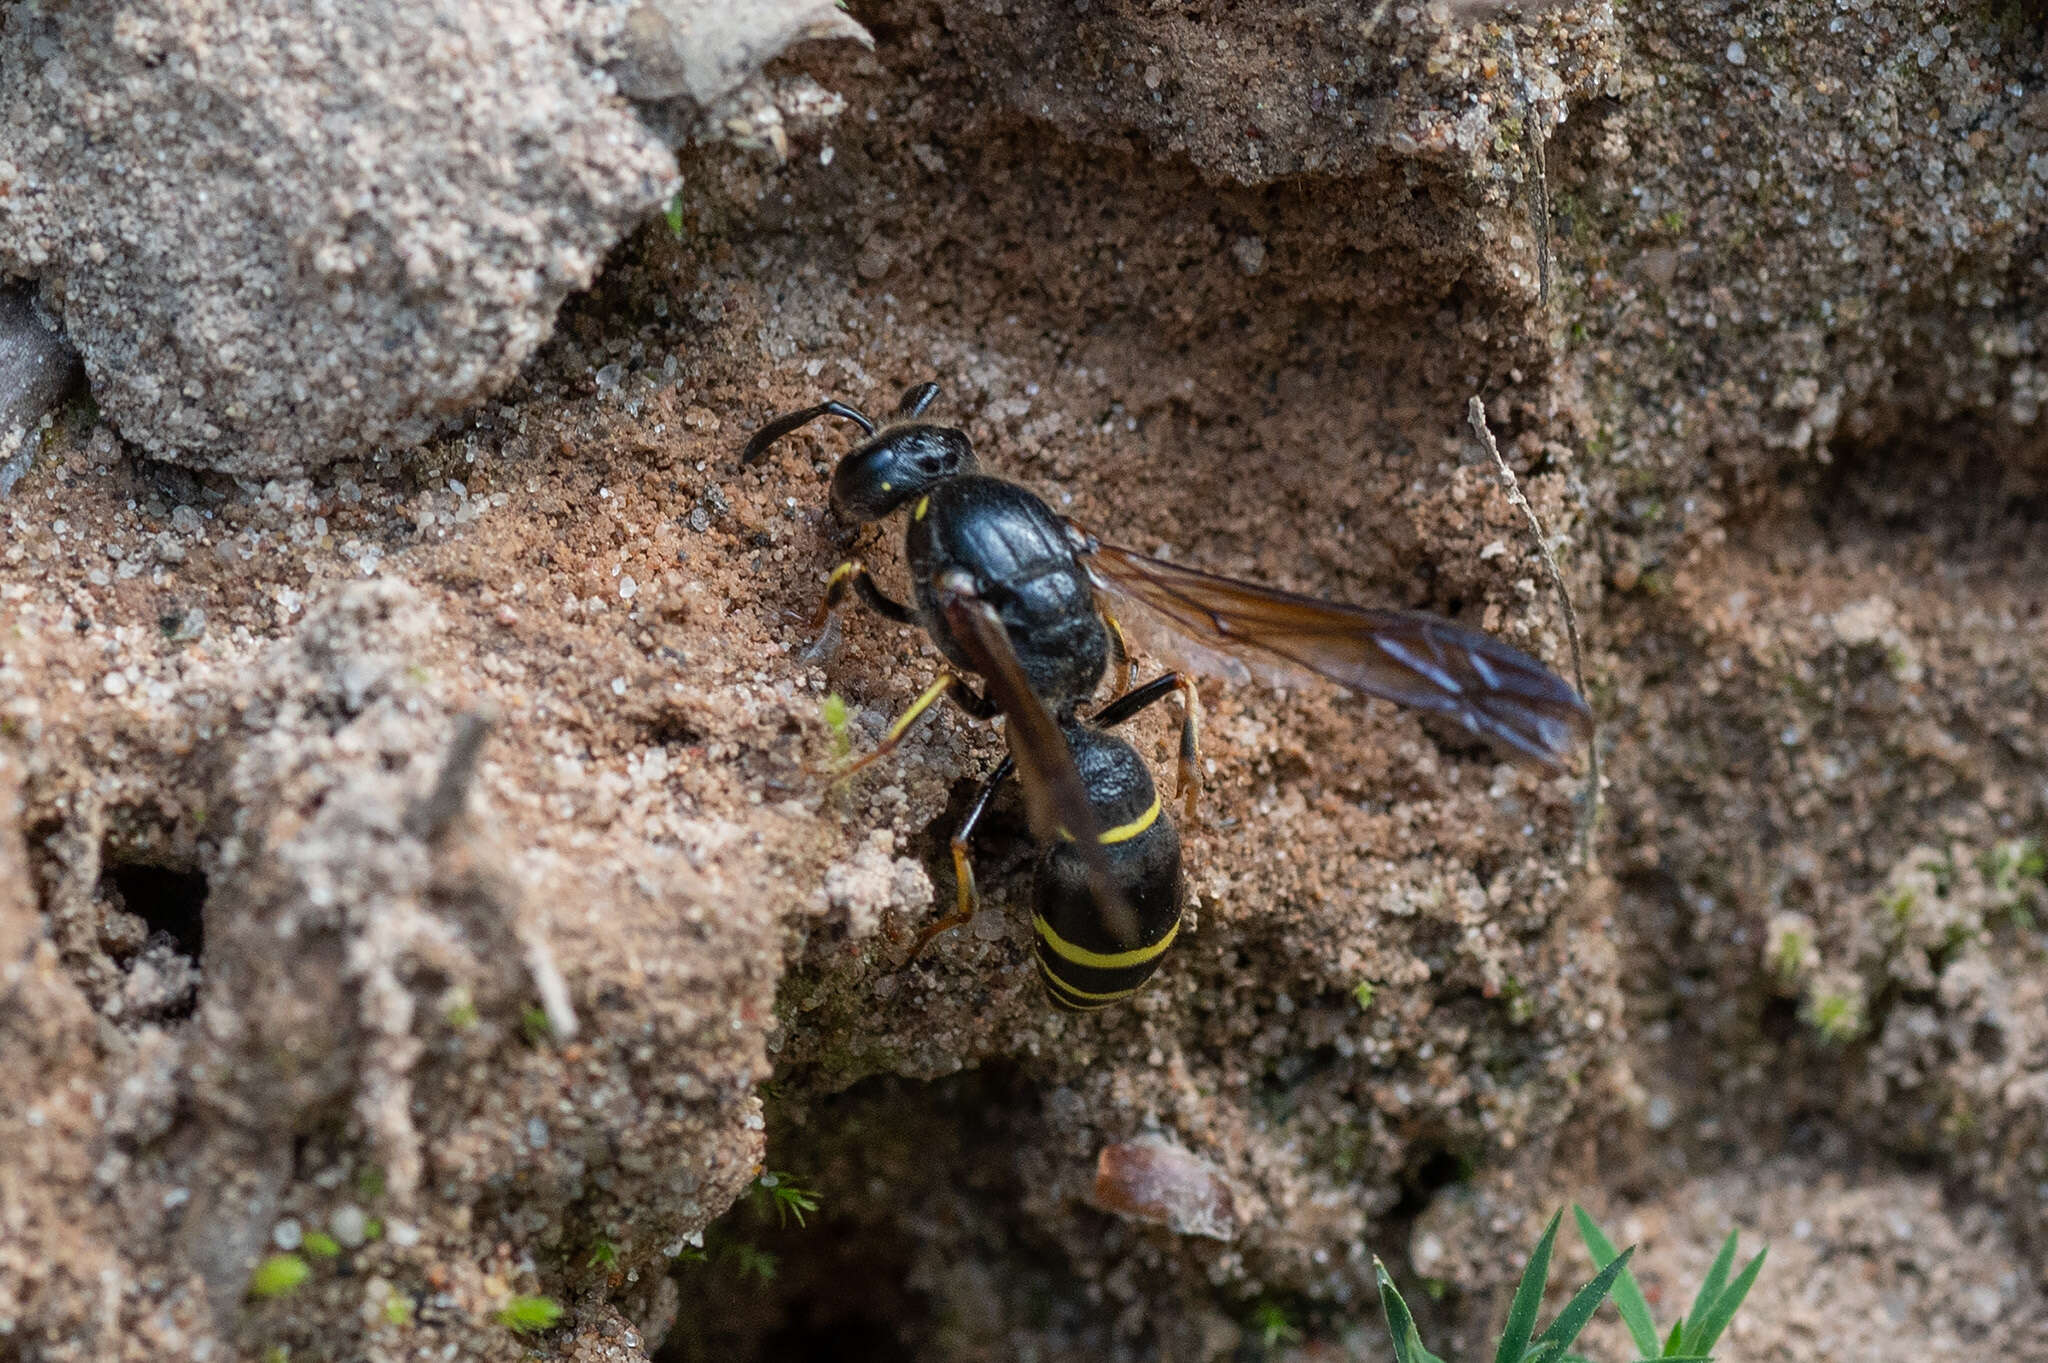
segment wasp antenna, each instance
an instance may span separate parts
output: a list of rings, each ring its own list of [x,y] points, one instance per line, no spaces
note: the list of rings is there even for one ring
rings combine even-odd
[[[742,464],[751,464],[776,440],[824,416],[833,416],[851,420],[860,426],[865,435],[873,435],[876,429],[875,423],[857,409],[836,400],[829,400],[815,406],[784,414],[756,431],[742,451]]]
[[[903,394],[895,413],[898,419],[909,420],[922,416],[941,391],[939,383],[926,381],[908,388]]]

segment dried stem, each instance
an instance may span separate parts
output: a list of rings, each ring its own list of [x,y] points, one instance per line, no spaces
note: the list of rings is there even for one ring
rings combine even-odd
[[[1509,503],[1520,509],[1530,525],[1537,546],[1562,605],[1572,659],[1575,685],[1583,699],[1587,691],[1576,611],[1542,523],[1521,490],[1516,475],[1505,460],[1487,422],[1482,401],[1476,394],[1468,402],[1468,422],[1498,468]],[[1588,788],[1579,830],[1579,861],[1589,871],[1593,866],[1593,835],[1601,804],[1600,751],[1596,717],[1589,745]]]

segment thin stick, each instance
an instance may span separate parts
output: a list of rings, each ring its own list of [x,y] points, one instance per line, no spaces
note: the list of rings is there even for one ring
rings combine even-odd
[[[1531,226],[1536,239],[1538,259],[1539,306],[1543,313],[1543,322],[1548,325],[1552,284],[1551,233],[1551,210],[1547,179],[1547,120],[1540,105],[1530,101],[1525,96],[1524,109],[1525,150],[1532,174],[1532,191],[1530,204]]]
[[[1508,502],[1521,510],[1530,525],[1537,546],[1562,605],[1573,663],[1575,683],[1582,699],[1587,693],[1580,637],[1575,609],[1556,559],[1549,546],[1545,530],[1519,485],[1515,473],[1504,459],[1487,422],[1482,401],[1476,394],[1468,402],[1468,421],[1499,469]],[[1599,736],[1596,717],[1589,744],[1588,792],[1579,832],[1579,861],[1588,871],[1593,868],[1593,835],[1601,803]]]
[[[475,712],[466,712],[457,717],[454,737],[432,791],[425,797],[412,803],[405,820],[407,831],[429,843],[441,843],[464,810],[482,748],[491,726],[489,718]]]

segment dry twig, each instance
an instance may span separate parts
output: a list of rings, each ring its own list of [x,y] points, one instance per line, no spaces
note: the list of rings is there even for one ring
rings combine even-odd
[[[1487,422],[1482,401],[1476,394],[1468,402],[1468,422],[1498,468],[1509,503],[1520,509],[1530,525],[1537,546],[1562,605],[1574,670],[1574,683],[1583,699],[1587,693],[1580,636],[1575,608],[1543,526],[1523,492],[1515,474],[1502,455]],[[1592,837],[1600,809],[1601,793],[1599,737],[1596,717],[1589,744],[1588,788],[1579,833],[1579,861],[1588,871],[1594,866]]]

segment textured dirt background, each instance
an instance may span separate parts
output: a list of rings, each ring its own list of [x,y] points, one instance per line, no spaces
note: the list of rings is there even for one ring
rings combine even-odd
[[[510,388],[425,443],[266,483],[144,461],[85,403],[62,412],[0,525],[0,1358],[579,1358],[1383,1356],[1369,1262],[1387,1258],[1446,1356],[1475,1356],[1545,1215],[1576,1198],[1611,1223],[1668,1318],[1730,1227],[1772,1241],[1772,1263],[1723,1354],[1761,1359],[2048,1357],[2048,1026],[2041,843],[2048,838],[2048,453],[2037,428],[2048,84],[2036,11],[1955,6],[1566,7],[1531,16],[1344,5],[1096,4],[856,6],[878,45],[785,61],[845,108],[787,123],[789,160],[731,144],[684,151],[675,217],[634,235]],[[1443,611],[1565,663],[1542,566],[1463,424],[1477,392],[1544,520],[1586,621],[1609,785],[1595,869],[1573,863],[1580,779],[1538,780],[1384,705],[1206,685],[1208,792],[1187,844],[1194,929],[1141,1001],[1098,1019],[1050,1014],[1028,972],[1027,848],[1008,808],[979,847],[990,912],[901,970],[916,927],[953,891],[944,840],[999,743],[944,714],[884,770],[828,798],[826,694],[847,698],[854,744],[870,744],[937,665],[918,638],[857,616],[830,660],[807,660],[802,618],[854,536],[824,515],[821,480],[844,435],[819,427],[742,471],[736,448],[764,417],[830,393],[875,408],[927,377],[994,467],[1141,547],[1324,595]],[[1230,1240],[1178,1235],[1088,1205],[1099,1152],[1143,1136],[1170,1139],[1231,1187]],[[492,719],[467,815],[443,831],[423,804],[466,713]],[[789,1171],[824,1199],[806,1228],[777,1222],[758,1173]],[[287,1297],[247,1298],[256,1261],[291,1249],[313,1272]],[[526,1292],[570,1307],[559,1328],[521,1341],[498,1313]],[[1135,727],[1162,772],[1172,736],[1162,716]],[[1540,259],[1538,145],[1554,258]],[[895,536],[857,541],[893,577]],[[1263,1341],[1276,1310],[1304,1337]]]

